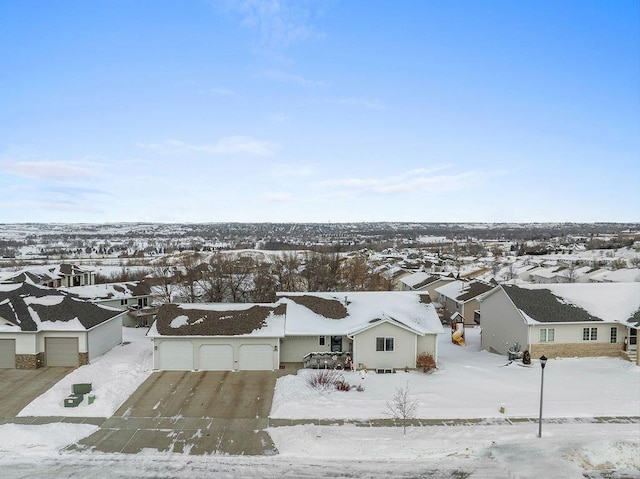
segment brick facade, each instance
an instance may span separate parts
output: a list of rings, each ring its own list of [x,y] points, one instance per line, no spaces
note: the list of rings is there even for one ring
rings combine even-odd
[[[16,369],[25,369],[32,370],[37,369],[44,366],[44,353],[40,352],[35,355],[25,354],[15,354],[16,362]]]
[[[619,357],[621,351],[623,346],[622,343],[575,343],[557,344],[553,343],[535,344],[530,345],[530,353],[532,358],[538,358],[543,355],[549,358],[562,357],[600,357],[604,356],[613,357]]]
[[[87,365],[89,363],[88,358],[88,353],[84,352],[85,353],[79,353],[79,366]]]

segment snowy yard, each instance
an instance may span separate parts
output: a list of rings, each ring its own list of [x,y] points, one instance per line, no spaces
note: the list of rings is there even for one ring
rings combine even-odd
[[[368,373],[364,380],[360,372],[343,372],[344,379],[354,386],[361,385],[365,391],[359,392],[354,389],[348,392],[334,391],[320,392],[308,388],[306,378],[316,373],[312,370],[302,370],[295,376],[286,376],[278,379],[271,415],[275,418],[290,418],[367,419],[388,417],[386,404],[393,396],[397,388],[409,388],[409,397],[418,403],[417,418],[481,418],[504,417],[538,417],[541,371],[538,360],[532,360],[532,367],[525,367],[518,362],[509,364],[506,357],[480,350],[479,329],[466,329],[467,346],[462,347],[452,344],[446,333],[440,336],[438,370],[428,374],[416,371],[385,374]],[[640,367],[618,358],[549,359],[545,371],[544,400],[544,416],[549,417],[586,417],[616,415],[638,415],[640,411]],[[504,404],[505,414],[498,412]]]
[[[536,437],[536,423],[492,424],[490,419],[486,425],[409,427],[405,437],[401,428],[303,425],[268,429],[280,453],[272,457],[195,456],[160,453],[151,448],[136,456],[86,452],[66,452],[61,449],[98,429],[88,424],[0,425],[0,477],[84,477],[89,464],[93,475],[115,477],[235,478],[240,477],[335,477],[347,474],[351,477],[420,477],[442,479],[453,477],[486,478],[640,478],[640,424],[600,424],[569,420],[560,424],[544,424],[542,438]],[[275,418],[322,418],[363,419],[388,417],[386,406],[396,388],[409,386],[411,399],[419,403],[418,418],[454,418],[537,417],[539,402],[540,368],[536,360],[530,369],[514,363],[507,365],[506,358],[480,351],[478,330],[467,330],[467,347],[453,346],[445,335],[441,338],[439,369],[430,375],[414,372],[379,375],[370,372],[364,380],[359,373],[343,372],[346,381],[364,386],[364,392],[318,392],[307,388],[305,378],[311,371],[301,371],[296,375],[278,379],[271,416]],[[141,329],[125,329],[127,345],[118,347],[86,367],[79,368],[25,408],[20,415],[53,415],[110,416],[151,372],[151,346]],[[545,372],[545,417],[637,416],[640,411],[640,368],[617,358],[549,360]],[[62,408],[61,404],[74,382],[93,382],[97,402],[75,408]],[[506,409],[504,415],[498,411],[502,404]]]

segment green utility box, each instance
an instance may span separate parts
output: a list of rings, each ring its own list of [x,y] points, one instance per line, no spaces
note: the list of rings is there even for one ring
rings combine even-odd
[[[75,394],[87,394],[91,392],[92,388],[92,383],[80,383],[78,384],[73,384],[72,389],[72,393]]]
[[[89,405],[93,404],[93,403],[95,400],[95,395],[93,395],[91,394],[87,396],[88,402]]]
[[[84,396],[81,394],[72,394],[64,399],[64,407],[77,407],[82,401]]]

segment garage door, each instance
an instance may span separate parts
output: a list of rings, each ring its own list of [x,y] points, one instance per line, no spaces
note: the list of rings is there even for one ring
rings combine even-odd
[[[50,367],[54,366],[75,367],[79,367],[79,359],[78,355],[79,351],[78,344],[78,338],[45,338],[45,347],[46,365]]]
[[[241,345],[239,351],[239,370],[272,370],[274,361],[273,356],[274,355],[273,346],[268,344],[262,344],[258,345]]]
[[[226,371],[233,370],[233,346],[226,344],[224,345],[201,345],[199,349],[199,370],[221,370]]]
[[[159,346],[158,350],[159,358],[159,370],[193,370],[193,344],[189,341],[162,341]]]
[[[15,368],[15,339],[0,339],[0,368]]]

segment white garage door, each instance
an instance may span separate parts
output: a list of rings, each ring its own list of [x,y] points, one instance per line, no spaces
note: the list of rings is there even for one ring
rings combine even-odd
[[[49,367],[57,366],[70,367],[79,367],[79,357],[78,338],[45,338],[45,347],[46,365]]]
[[[158,347],[159,361],[159,370],[193,370],[193,344],[189,341],[162,341]]]
[[[200,345],[199,352],[199,370],[213,370],[211,371],[221,370],[226,371],[233,370],[233,347],[228,344],[212,345],[210,344]]]
[[[15,368],[15,339],[0,339],[0,368]]]
[[[273,356],[274,355],[273,346],[268,344],[258,344],[254,345],[241,345],[239,351],[239,370],[272,370],[274,361]]]

